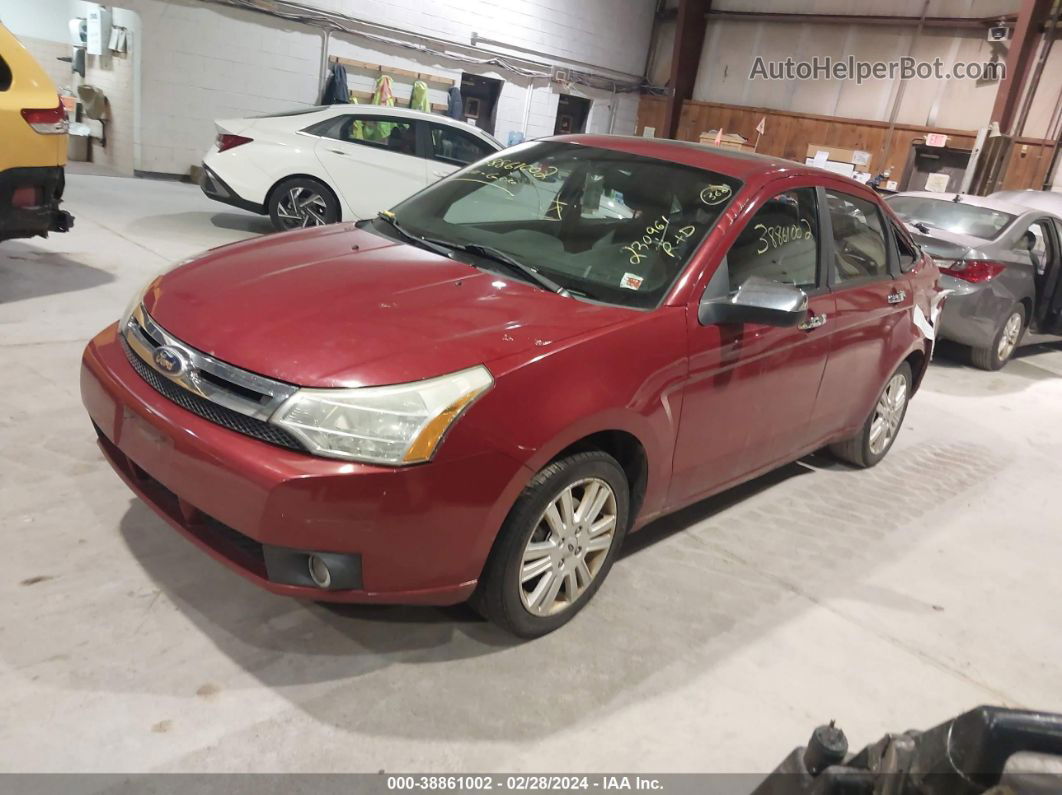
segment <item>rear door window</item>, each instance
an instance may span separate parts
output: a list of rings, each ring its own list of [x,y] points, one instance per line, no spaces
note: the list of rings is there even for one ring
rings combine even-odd
[[[878,208],[873,202],[844,193],[827,190],[826,195],[831,222],[834,247],[835,279],[840,283],[857,280],[890,278],[888,251],[882,216]]]
[[[13,79],[11,69],[1,55],[0,58],[0,91],[7,91],[11,86]]]
[[[468,132],[446,125],[432,124],[430,126],[431,133],[432,155],[433,159],[457,165],[465,165],[479,160],[493,153],[495,149]]]
[[[413,120],[372,114],[358,115],[351,114],[332,119],[307,128],[305,132],[349,143],[359,144],[390,151],[400,154],[416,155],[416,141],[415,128]]]

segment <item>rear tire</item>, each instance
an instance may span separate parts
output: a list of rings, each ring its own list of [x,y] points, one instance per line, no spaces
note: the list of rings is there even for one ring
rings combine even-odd
[[[516,636],[528,638],[543,636],[566,623],[590,601],[607,575],[624,538],[628,524],[629,488],[625,473],[613,457],[597,450],[565,457],[543,468],[524,490],[500,530],[471,603],[482,615]]]
[[[912,369],[905,361],[892,375],[882,391],[861,431],[854,437],[830,445],[829,449],[832,454],[843,461],[862,468],[872,467],[882,460],[891,448],[902,426],[913,385]]]
[[[319,180],[307,177],[293,177],[280,182],[270,193],[267,205],[268,213],[276,231],[288,231],[293,229],[318,226],[334,223],[340,220],[340,209],[338,201],[329,187]]]
[[[980,369],[988,371],[995,371],[1001,369],[1010,359],[1020,343],[1024,334],[1026,318],[1024,305],[1017,303],[1012,308],[998,328],[991,344],[987,346],[971,347],[970,356],[972,364]]]

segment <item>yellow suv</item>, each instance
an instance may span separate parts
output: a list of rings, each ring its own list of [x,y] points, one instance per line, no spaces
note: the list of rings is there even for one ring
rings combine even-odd
[[[55,86],[44,71],[12,33],[0,24],[0,241],[11,238],[47,235],[49,231],[65,232],[73,226],[73,216],[59,209],[65,183],[64,167],[66,160],[68,120]]]

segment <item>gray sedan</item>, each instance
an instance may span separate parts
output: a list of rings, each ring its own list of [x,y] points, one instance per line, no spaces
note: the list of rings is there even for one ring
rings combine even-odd
[[[1062,218],[1050,212],[995,198],[925,192],[907,192],[888,197],[887,203],[907,225],[916,241],[935,259],[942,273],[941,286],[950,291],[939,324],[939,336],[970,347],[973,364],[985,370],[1001,369],[1019,345],[1026,330],[1044,334],[1062,334]]]

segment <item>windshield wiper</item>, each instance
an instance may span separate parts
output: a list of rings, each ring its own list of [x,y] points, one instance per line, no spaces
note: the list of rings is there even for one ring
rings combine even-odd
[[[401,237],[412,244],[449,258],[451,253],[449,248],[436,242],[417,235],[403,227],[397,220],[394,214],[387,211],[382,211],[375,217],[390,224]]]
[[[519,261],[508,254],[498,249],[478,243],[470,243],[468,244],[450,244],[453,248],[480,256],[502,264],[523,275],[545,289],[565,297],[572,297],[568,290],[536,269]]]

